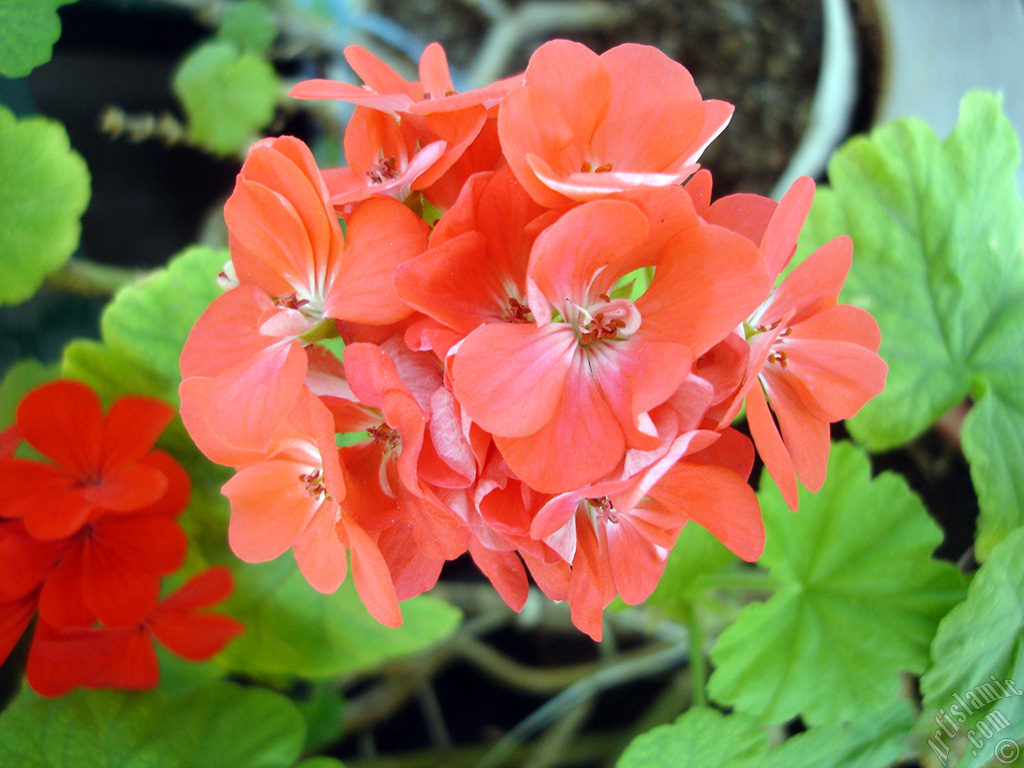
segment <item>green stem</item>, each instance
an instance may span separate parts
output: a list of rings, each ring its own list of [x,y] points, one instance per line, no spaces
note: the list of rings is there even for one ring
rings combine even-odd
[[[111,297],[125,286],[138,282],[150,274],[151,270],[115,266],[99,264],[82,258],[73,257],[62,268],[48,277],[46,283],[49,287],[65,292],[88,296]]]
[[[707,664],[704,652],[704,630],[696,610],[691,603],[686,612],[686,624],[689,636],[689,649],[694,705],[702,708],[707,705],[706,683],[707,679]]]

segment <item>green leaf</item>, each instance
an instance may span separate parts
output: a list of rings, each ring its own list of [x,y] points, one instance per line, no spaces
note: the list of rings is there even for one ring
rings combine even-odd
[[[343,762],[329,757],[318,756],[304,760],[296,765],[295,768],[344,768]]]
[[[772,751],[766,759],[748,768],[882,768],[893,765],[908,753],[914,717],[910,706],[904,702],[898,702],[849,722],[815,727],[793,737]]]
[[[16,120],[11,112],[0,105],[0,303],[18,303],[32,296],[47,276],[64,265],[78,245],[80,234],[80,220],[91,196],[89,174],[82,157],[72,150],[64,127],[59,123],[39,117]],[[1,38],[6,38],[7,32],[0,17]]]
[[[945,764],[976,768],[992,759],[994,750],[1003,739],[1024,740],[1024,559],[1024,527],[1008,535],[992,552],[971,583],[966,600],[954,608],[941,623],[931,650],[933,665],[922,677],[921,685],[924,701],[922,720],[931,747]],[[985,736],[980,724],[982,720],[999,735]],[[959,764],[953,759],[962,752],[964,757]],[[995,728],[1005,720],[1010,724],[1002,729]],[[953,757],[944,756],[948,749]]]
[[[177,697],[170,697],[160,691],[133,692],[77,690],[61,698],[46,699],[25,688],[0,717],[0,764],[7,768],[209,768],[288,768],[299,758],[303,737],[303,721],[291,701],[271,691],[217,682]]]
[[[64,376],[81,380],[94,387],[106,403],[126,394],[146,395],[164,400],[176,408],[179,404],[177,390],[181,380],[179,360],[184,343],[197,318],[221,292],[215,279],[229,256],[226,251],[195,247],[187,250],[172,260],[166,269],[159,270],[141,282],[122,289],[105,309],[101,319],[102,342],[76,339],[65,349],[63,365]],[[195,450],[180,421],[176,419],[162,440],[162,445],[191,453]]]
[[[841,298],[872,311],[882,329],[881,355],[890,366],[886,389],[849,422],[850,433],[876,451],[908,443],[969,394],[978,402],[963,427],[963,442],[982,511],[978,556],[983,559],[994,544],[1024,520],[1024,358],[1018,353],[1024,343],[1024,209],[1014,180],[1021,153],[1013,129],[1001,110],[998,97],[972,92],[961,103],[959,123],[943,144],[922,121],[900,119],[846,143],[828,166],[832,188],[820,188],[801,240],[801,254],[841,233],[848,233],[854,241],[854,262]]]
[[[404,624],[396,629],[384,627],[369,615],[348,578],[337,593],[326,595],[317,592],[305,581],[290,555],[271,562],[259,564],[234,563],[236,589],[222,609],[246,624],[246,631],[226,648],[220,658],[231,669],[258,677],[299,676],[321,679],[375,667],[385,660],[422,650],[445,638],[460,623],[461,613],[439,599],[423,596],[402,602]]]
[[[267,51],[277,35],[277,29],[273,19],[262,4],[253,0],[245,0],[227,8],[221,18],[217,35],[222,38],[233,41],[255,54],[260,55]]]
[[[817,495],[801,490],[799,513],[790,513],[774,484],[759,492],[768,536],[762,564],[767,565],[778,591],[766,602],[746,606],[710,652],[717,667],[709,680],[711,697],[770,722],[781,722],[800,714],[808,724],[837,723],[891,703],[898,697],[900,671],[923,672],[938,621],[963,596],[962,580],[953,565],[931,559],[931,553],[941,540],[941,533],[917,497],[899,476],[887,472],[872,480],[867,456],[847,443],[833,444],[826,485]]]
[[[697,707],[689,710],[672,724],[659,726],[633,740],[616,763],[616,768],[732,768],[747,758],[762,758],[768,747],[768,735],[753,719],[739,713],[727,716],[713,709]]]
[[[247,51],[231,40],[215,40],[204,43],[190,53],[181,64],[173,79],[172,86],[188,117],[190,133],[195,142],[215,153],[228,154],[240,151],[260,130],[269,124],[274,114],[279,81],[272,66],[258,55]]]
[[[56,9],[75,0],[0,0],[0,29],[4,30],[0,38],[0,75],[13,78],[27,75],[36,67],[49,61],[52,54],[52,47],[61,35],[61,23]]]

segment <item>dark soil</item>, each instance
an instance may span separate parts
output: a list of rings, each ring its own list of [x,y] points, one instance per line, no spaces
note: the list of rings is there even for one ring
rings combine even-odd
[[[728,101],[737,107],[731,124],[703,155],[703,164],[714,173],[716,194],[743,191],[767,194],[787,164],[807,124],[818,75],[822,38],[822,9],[820,0],[636,0],[612,5],[627,12],[627,20],[611,30],[552,29],[543,36],[525,36],[503,74],[513,74],[524,69],[532,51],[548,39],[560,37],[580,41],[599,53],[625,41],[655,45],[690,69],[703,96]],[[371,6],[421,37],[443,43],[454,68],[468,69],[489,26],[474,0],[373,0]],[[573,5],[567,0],[553,0],[551,5]],[[507,0],[508,7],[515,8],[521,0]]]

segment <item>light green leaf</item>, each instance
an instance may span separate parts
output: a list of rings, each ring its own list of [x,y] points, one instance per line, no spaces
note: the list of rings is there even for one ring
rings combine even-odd
[[[259,564],[234,563],[236,590],[224,605],[224,611],[246,624],[246,632],[227,647],[220,658],[231,669],[258,677],[299,676],[320,679],[373,667],[388,659],[420,651],[445,638],[459,624],[461,613],[439,599],[423,596],[402,602],[404,624],[398,629],[385,628],[369,615],[355,591],[350,577],[333,595],[318,594],[305,580],[289,554],[271,562]]]
[[[801,490],[799,513],[790,513],[773,483],[759,493],[767,531],[767,544],[761,563],[768,566],[777,591],[767,602],[747,606],[714,646],[710,656],[717,667],[710,679],[709,693],[719,701],[770,722],[781,722],[800,714],[808,724],[837,723],[891,703],[898,697],[900,671],[922,672],[927,663],[929,647],[939,620],[963,596],[962,580],[951,564],[931,559],[931,553],[941,540],[941,533],[917,497],[899,476],[887,472],[872,480],[867,456],[847,443],[833,444],[826,485],[817,495]]]
[[[215,279],[229,256],[226,251],[197,247],[188,249],[171,261],[166,269],[160,270],[141,282],[122,289],[104,311],[101,321],[102,342],[75,340],[65,349],[63,371],[65,376],[81,380],[92,386],[107,403],[126,394],[146,395],[162,399],[177,408],[179,404],[177,391],[180,380],[179,358],[186,338],[198,317],[221,292]],[[160,443],[168,448],[195,451],[180,422],[176,419]]]
[[[318,756],[303,761],[297,764],[294,768],[344,768],[344,764],[340,761],[329,757]]]
[[[200,145],[218,154],[228,154],[240,151],[273,118],[278,88],[277,76],[272,66],[258,55],[247,51],[231,40],[215,40],[204,43],[190,53],[181,64],[173,79],[172,86],[187,115],[192,138]]]
[[[271,691],[217,682],[177,697],[170,697],[160,691],[134,692],[77,690],[61,698],[46,699],[25,688],[0,717],[0,764],[7,768],[235,768],[288,768],[299,758],[303,737],[303,721],[291,701]]]
[[[1014,179],[1020,155],[1017,139],[995,95],[973,92],[962,101],[958,125],[943,144],[922,121],[900,119],[846,143],[828,166],[831,188],[820,188],[801,240],[801,254],[841,233],[848,233],[854,241],[854,263],[841,298],[872,311],[882,329],[881,355],[890,366],[886,389],[848,423],[852,434],[876,451],[906,444],[969,394],[978,404],[964,425],[964,446],[982,511],[978,556],[982,558],[1006,532],[1024,523],[1024,358],[1019,353],[1024,343],[1024,209]]]
[[[80,234],[80,220],[91,196],[89,174],[82,157],[71,149],[66,131],[60,123],[38,117],[16,120],[11,112],[0,105],[0,303],[18,303],[31,297],[43,282],[44,278],[64,265],[78,245]],[[0,18],[1,39],[8,33]]]
[[[747,758],[762,758],[768,747],[768,736],[755,720],[739,713],[727,716],[713,709],[697,707],[689,710],[672,724],[659,726],[633,740],[616,763],[616,768],[732,768]]]
[[[75,0],[0,0],[0,30],[4,31],[0,38],[0,75],[13,78],[28,75],[35,67],[50,61],[53,45],[61,35],[61,23],[56,9]]]
[[[232,40],[255,54],[264,54],[273,42],[277,34],[276,26],[266,7],[255,0],[245,0],[227,7],[219,23],[218,36],[227,40]]]
[[[954,608],[941,623],[931,650],[933,665],[922,678],[921,687],[924,699],[922,721],[931,749],[941,755],[949,750],[953,753],[942,762],[967,768],[977,768],[993,758],[993,752],[1004,738],[1024,742],[1024,557],[1024,527],[1008,535],[992,552],[971,583],[966,600]],[[994,734],[986,737],[980,724],[983,719]],[[1010,724],[996,730],[1005,720]],[[962,752],[962,762],[955,761]]]

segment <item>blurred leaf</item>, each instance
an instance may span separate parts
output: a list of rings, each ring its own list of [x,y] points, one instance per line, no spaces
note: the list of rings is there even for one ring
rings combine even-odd
[[[307,696],[295,703],[306,724],[306,738],[303,750],[306,754],[316,752],[338,740],[342,732],[345,702],[334,679],[312,685]]]
[[[955,746],[954,755],[963,751],[962,762],[948,761],[949,765],[977,768],[991,760],[997,744],[1003,739],[1024,740],[1024,578],[1024,532],[1024,528],[1014,531],[997,546],[973,579],[966,600],[954,608],[941,623],[931,650],[933,665],[920,680],[924,703],[922,722],[932,740],[929,745],[942,751]],[[969,734],[982,735],[975,729],[980,720],[989,717],[990,728],[1003,717],[1010,725],[995,736],[979,739],[983,744],[968,743]]]
[[[0,718],[0,764],[7,768],[222,768],[288,768],[298,759],[303,741],[303,721],[289,699],[268,690],[226,683],[214,683],[173,698],[158,690],[144,692],[96,691],[78,690],[54,700],[41,697],[25,687]]]
[[[246,624],[246,632],[227,647],[220,658],[230,669],[257,677],[298,676],[321,679],[374,667],[388,659],[420,651],[443,639],[455,629],[462,617],[458,610],[440,600],[425,595],[401,603],[405,623],[397,629],[386,628],[371,617],[360,601],[349,577],[337,593],[326,595],[316,592],[304,579],[290,554],[271,562],[259,564],[233,563],[237,588],[222,609]]]
[[[684,526],[669,556],[664,573],[655,590],[647,600],[646,605],[659,607],[676,620],[685,620],[689,613],[689,607],[702,599],[713,576],[739,563],[739,559],[703,528],[694,524]]]
[[[16,120],[11,112],[0,105],[0,303],[18,303],[32,296],[47,276],[64,265],[78,245],[80,234],[80,219],[87,206],[90,195],[90,177],[84,161],[70,146],[66,131],[60,123],[38,117]],[[6,39],[7,30],[1,17],[0,26]]]
[[[768,735],[753,719],[739,713],[726,716],[714,709],[695,707],[686,712],[672,724],[659,726],[633,740],[616,763],[616,768],[732,768],[747,758],[762,759],[768,748]]]
[[[228,257],[227,251],[193,246],[173,259],[168,266],[140,282],[122,289],[104,311],[101,321],[102,342],[76,339],[64,350],[63,375],[89,383],[107,403],[126,394],[148,395],[164,400],[176,408],[179,404],[177,391],[180,380],[179,358],[185,341],[197,318],[221,292],[215,280]],[[160,442],[171,450],[196,451],[177,418]]]
[[[886,472],[872,480],[867,456],[847,443],[833,444],[826,485],[817,495],[801,489],[799,513],[790,513],[773,483],[759,493],[768,534],[762,565],[767,565],[778,590],[767,602],[749,605],[719,638],[710,655],[717,667],[710,678],[709,693],[717,700],[769,722],[782,722],[800,714],[808,724],[837,723],[897,700],[900,671],[923,672],[938,622],[963,595],[962,578],[951,564],[931,559],[931,553],[941,540],[941,533],[919,500],[899,476]]]
[[[229,154],[240,151],[260,130],[268,125],[273,118],[279,81],[271,64],[256,54],[244,50],[232,40],[214,40],[204,43],[190,53],[181,64],[173,79],[172,86],[187,115],[192,138],[200,145],[218,154]]]
[[[221,17],[217,35],[222,38],[233,41],[255,54],[262,55],[268,50],[277,35],[276,24],[266,8],[261,3],[254,0],[244,0],[242,2],[229,6]]]
[[[4,30],[0,38],[0,75],[13,78],[27,75],[36,67],[49,61],[52,54],[52,46],[60,37],[61,25],[57,10],[61,6],[69,4],[75,0],[0,0],[0,29]]]
[[[1018,141],[995,95],[972,92],[961,103],[959,123],[943,144],[921,120],[898,120],[846,142],[828,166],[831,188],[820,187],[801,240],[801,254],[845,231],[854,241],[856,255],[841,299],[871,310],[883,331],[880,353],[890,366],[886,389],[849,422],[850,433],[876,451],[908,443],[969,394],[978,402],[963,426],[963,442],[982,512],[978,554],[981,559],[1007,532],[1024,523],[1024,342],[1024,209],[1014,179],[1020,156]]]
[[[344,764],[340,761],[329,757],[318,756],[304,760],[296,765],[295,768],[344,768]]]

